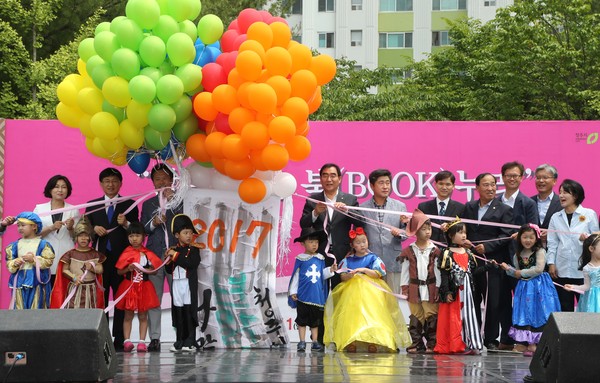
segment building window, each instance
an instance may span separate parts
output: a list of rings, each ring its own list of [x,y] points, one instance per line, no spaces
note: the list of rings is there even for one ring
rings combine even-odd
[[[362,30],[352,30],[351,33],[351,46],[362,46]]]
[[[334,33],[319,33],[319,48],[333,48],[334,46]]]
[[[299,43],[302,43],[302,36],[300,35],[293,35],[292,37],[292,41],[293,40]]]
[[[363,68],[363,66],[361,65],[354,65],[354,70],[357,71],[362,70]]]
[[[413,11],[413,0],[380,0],[380,7],[379,12],[392,12],[409,11]]]
[[[466,4],[467,0],[433,0],[433,10],[466,10]]]
[[[363,8],[363,1],[361,0],[352,0],[351,3],[351,9],[354,11],[362,10]]]
[[[496,6],[496,0],[484,0],[484,6],[487,7]]]
[[[412,33],[406,32],[399,33],[379,33],[379,48],[412,48]]]
[[[318,11],[321,12],[333,12],[334,10],[334,0],[319,0],[318,5]]]
[[[291,14],[298,15],[302,15],[302,9],[303,11],[302,4],[302,0],[295,0],[292,6],[292,9]]]
[[[432,33],[432,46],[445,46],[452,45],[452,42],[449,36],[449,32],[447,31],[435,31],[433,32]]]

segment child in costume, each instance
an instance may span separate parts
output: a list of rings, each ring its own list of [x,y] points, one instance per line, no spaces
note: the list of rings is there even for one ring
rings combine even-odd
[[[584,240],[582,254],[580,258],[580,263],[579,270],[583,270],[584,280],[584,285],[572,285],[568,284],[564,287],[570,290],[585,291],[578,302],[577,311],[582,312],[600,312],[600,235],[596,234],[592,234]]]
[[[57,268],[56,279],[51,298],[51,308],[61,308],[65,300],[74,290],[76,291],[65,308],[105,308],[103,289],[97,288],[102,286],[102,276],[103,268],[102,264],[107,257],[90,247],[93,236],[93,230],[85,216],[74,226],[75,248],[66,252],[60,259]]]
[[[430,240],[432,232],[432,225],[427,216],[417,208],[409,221],[406,231],[408,236],[416,235],[417,241],[404,249],[396,260],[402,262],[401,283],[402,293],[408,297],[408,303],[411,314],[409,321],[409,333],[412,339],[412,344],[407,348],[407,352],[412,354],[423,352],[432,354],[436,343],[437,318],[438,310],[438,291],[441,281],[441,276],[436,264],[441,252]],[[427,339],[427,345],[423,343],[423,338]]]
[[[389,287],[381,278],[385,273],[385,266],[379,257],[369,251],[367,236],[362,228],[358,228],[349,232],[352,252],[343,259],[339,266],[342,282],[333,290],[326,303],[325,312],[325,331],[324,338],[325,344],[334,343],[337,349],[352,352],[365,349],[369,352],[385,351],[390,352],[397,352],[400,347],[407,347],[410,343],[410,338],[396,298]]]
[[[297,316],[295,321],[298,327],[300,341],[297,346],[297,351],[304,352],[306,348],[305,336],[307,325],[310,329],[312,343],[311,351],[324,351],[323,347],[318,341],[318,329],[323,321],[323,311],[327,294],[327,287],[326,280],[334,275],[337,268],[335,264],[330,267],[325,267],[325,258],[317,252],[320,244],[327,240],[326,232],[318,231],[311,227],[303,229],[300,236],[293,241],[300,242],[305,249],[304,253],[299,254],[296,258],[288,289],[288,303],[290,307],[297,309]]]
[[[198,325],[198,268],[201,261],[199,248],[193,245],[194,237],[198,234],[190,218],[183,214],[176,214],[171,221],[171,230],[178,242],[177,244],[167,250],[166,256],[171,258],[171,262],[166,265],[165,271],[172,275],[171,297],[172,301],[171,310],[173,326],[176,330],[176,341],[171,348],[171,352],[188,351],[195,351],[198,346],[196,339],[196,329]]]
[[[471,251],[463,247],[467,239],[466,225],[457,219],[446,226],[446,236],[449,247],[443,250],[440,258],[439,267],[441,274],[441,282],[439,290],[439,297],[440,301],[437,327],[435,353],[449,354],[453,353],[478,354],[483,347],[479,324],[477,320],[473,297],[473,275],[485,271],[485,266],[478,266],[475,258]]]
[[[119,286],[116,299],[121,299],[114,307],[125,311],[123,330],[125,338],[124,347],[124,352],[131,352],[135,345],[129,340],[135,310],[138,312],[139,327],[139,342],[137,346],[137,352],[147,352],[145,341],[148,326],[147,315],[148,310],[159,306],[160,302],[153,286],[148,277],[149,274],[156,273],[155,269],[159,267],[162,263],[159,257],[142,245],[145,238],[145,232],[142,224],[138,222],[131,222],[127,230],[130,245],[123,252],[116,263],[117,273],[125,277]],[[147,271],[140,270],[137,264]]]
[[[11,275],[9,279],[9,288],[13,289],[14,306],[11,308],[20,309],[44,309],[50,306],[51,287],[49,283],[50,279],[50,268],[54,260],[55,256],[52,246],[46,241],[39,237],[42,227],[41,220],[37,214],[30,212],[22,212],[16,218],[20,239],[10,244],[5,250],[7,267]],[[39,279],[36,274],[39,267]]]
[[[523,356],[532,356],[541,337],[543,329],[551,313],[561,311],[560,302],[556,290],[548,273],[544,272],[546,261],[546,253],[541,241],[541,233],[539,227],[533,224],[525,224],[520,229],[517,235],[516,253],[513,258],[514,267],[503,262],[501,266],[507,274],[519,280],[514,292],[512,318],[513,324],[509,331],[509,335],[517,342],[527,343],[527,350],[523,352]]]

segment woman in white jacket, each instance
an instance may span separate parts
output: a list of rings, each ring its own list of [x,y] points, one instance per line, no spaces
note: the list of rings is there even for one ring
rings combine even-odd
[[[56,175],[49,179],[44,189],[44,196],[51,199],[49,202],[36,205],[34,212],[41,216],[42,224],[42,230],[40,234],[42,238],[49,242],[53,248],[56,256],[53,264],[51,270],[52,277],[51,282],[53,286],[57,267],[59,260],[64,253],[74,248],[72,233],[75,224],[79,221],[80,215],[78,210],[74,209],[51,215],[47,213],[53,210],[72,207],[65,200],[72,194],[72,187],[70,182],[67,177],[60,175]]]
[[[583,241],[591,234],[599,230],[598,216],[595,211],[581,206],[585,196],[583,186],[575,181],[567,179],[560,185],[559,195],[560,203],[563,209],[552,216],[548,230],[548,251],[547,255],[550,275],[560,285],[568,284],[579,285],[583,284],[583,276],[582,271],[578,270],[578,264],[582,251]],[[557,291],[561,305],[562,311],[574,311],[575,299],[579,299],[579,294],[558,287]]]

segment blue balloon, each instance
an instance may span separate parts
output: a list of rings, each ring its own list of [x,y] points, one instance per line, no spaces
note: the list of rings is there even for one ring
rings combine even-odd
[[[169,144],[167,144],[158,154],[158,155],[162,160],[166,160],[172,157],[173,153],[172,155],[171,145]]]
[[[218,49],[219,51],[220,49],[220,41],[216,41],[215,43],[209,45],[209,47],[214,47]]]
[[[137,174],[141,174],[145,172],[149,166],[150,160],[150,155],[147,153],[137,153],[133,151],[129,151],[127,154],[127,161],[129,168]]]
[[[196,50],[196,55],[193,63],[199,66],[203,66],[209,63],[215,62],[217,58],[222,52],[217,48],[212,46],[207,46],[200,44],[195,46]]]

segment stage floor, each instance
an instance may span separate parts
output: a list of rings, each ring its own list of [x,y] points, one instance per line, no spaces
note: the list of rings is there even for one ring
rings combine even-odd
[[[191,353],[174,353],[167,351],[172,344],[162,343],[162,352],[145,354],[127,353],[119,353],[117,376],[111,382],[303,382],[322,382],[371,381],[371,383],[398,382],[522,382],[525,375],[529,374],[528,368],[531,358],[524,357],[520,354],[497,353],[493,354],[484,352],[479,356],[445,355],[409,355],[404,352],[397,354],[376,354],[332,352],[318,353],[296,353],[296,343],[285,349],[221,349]]]

